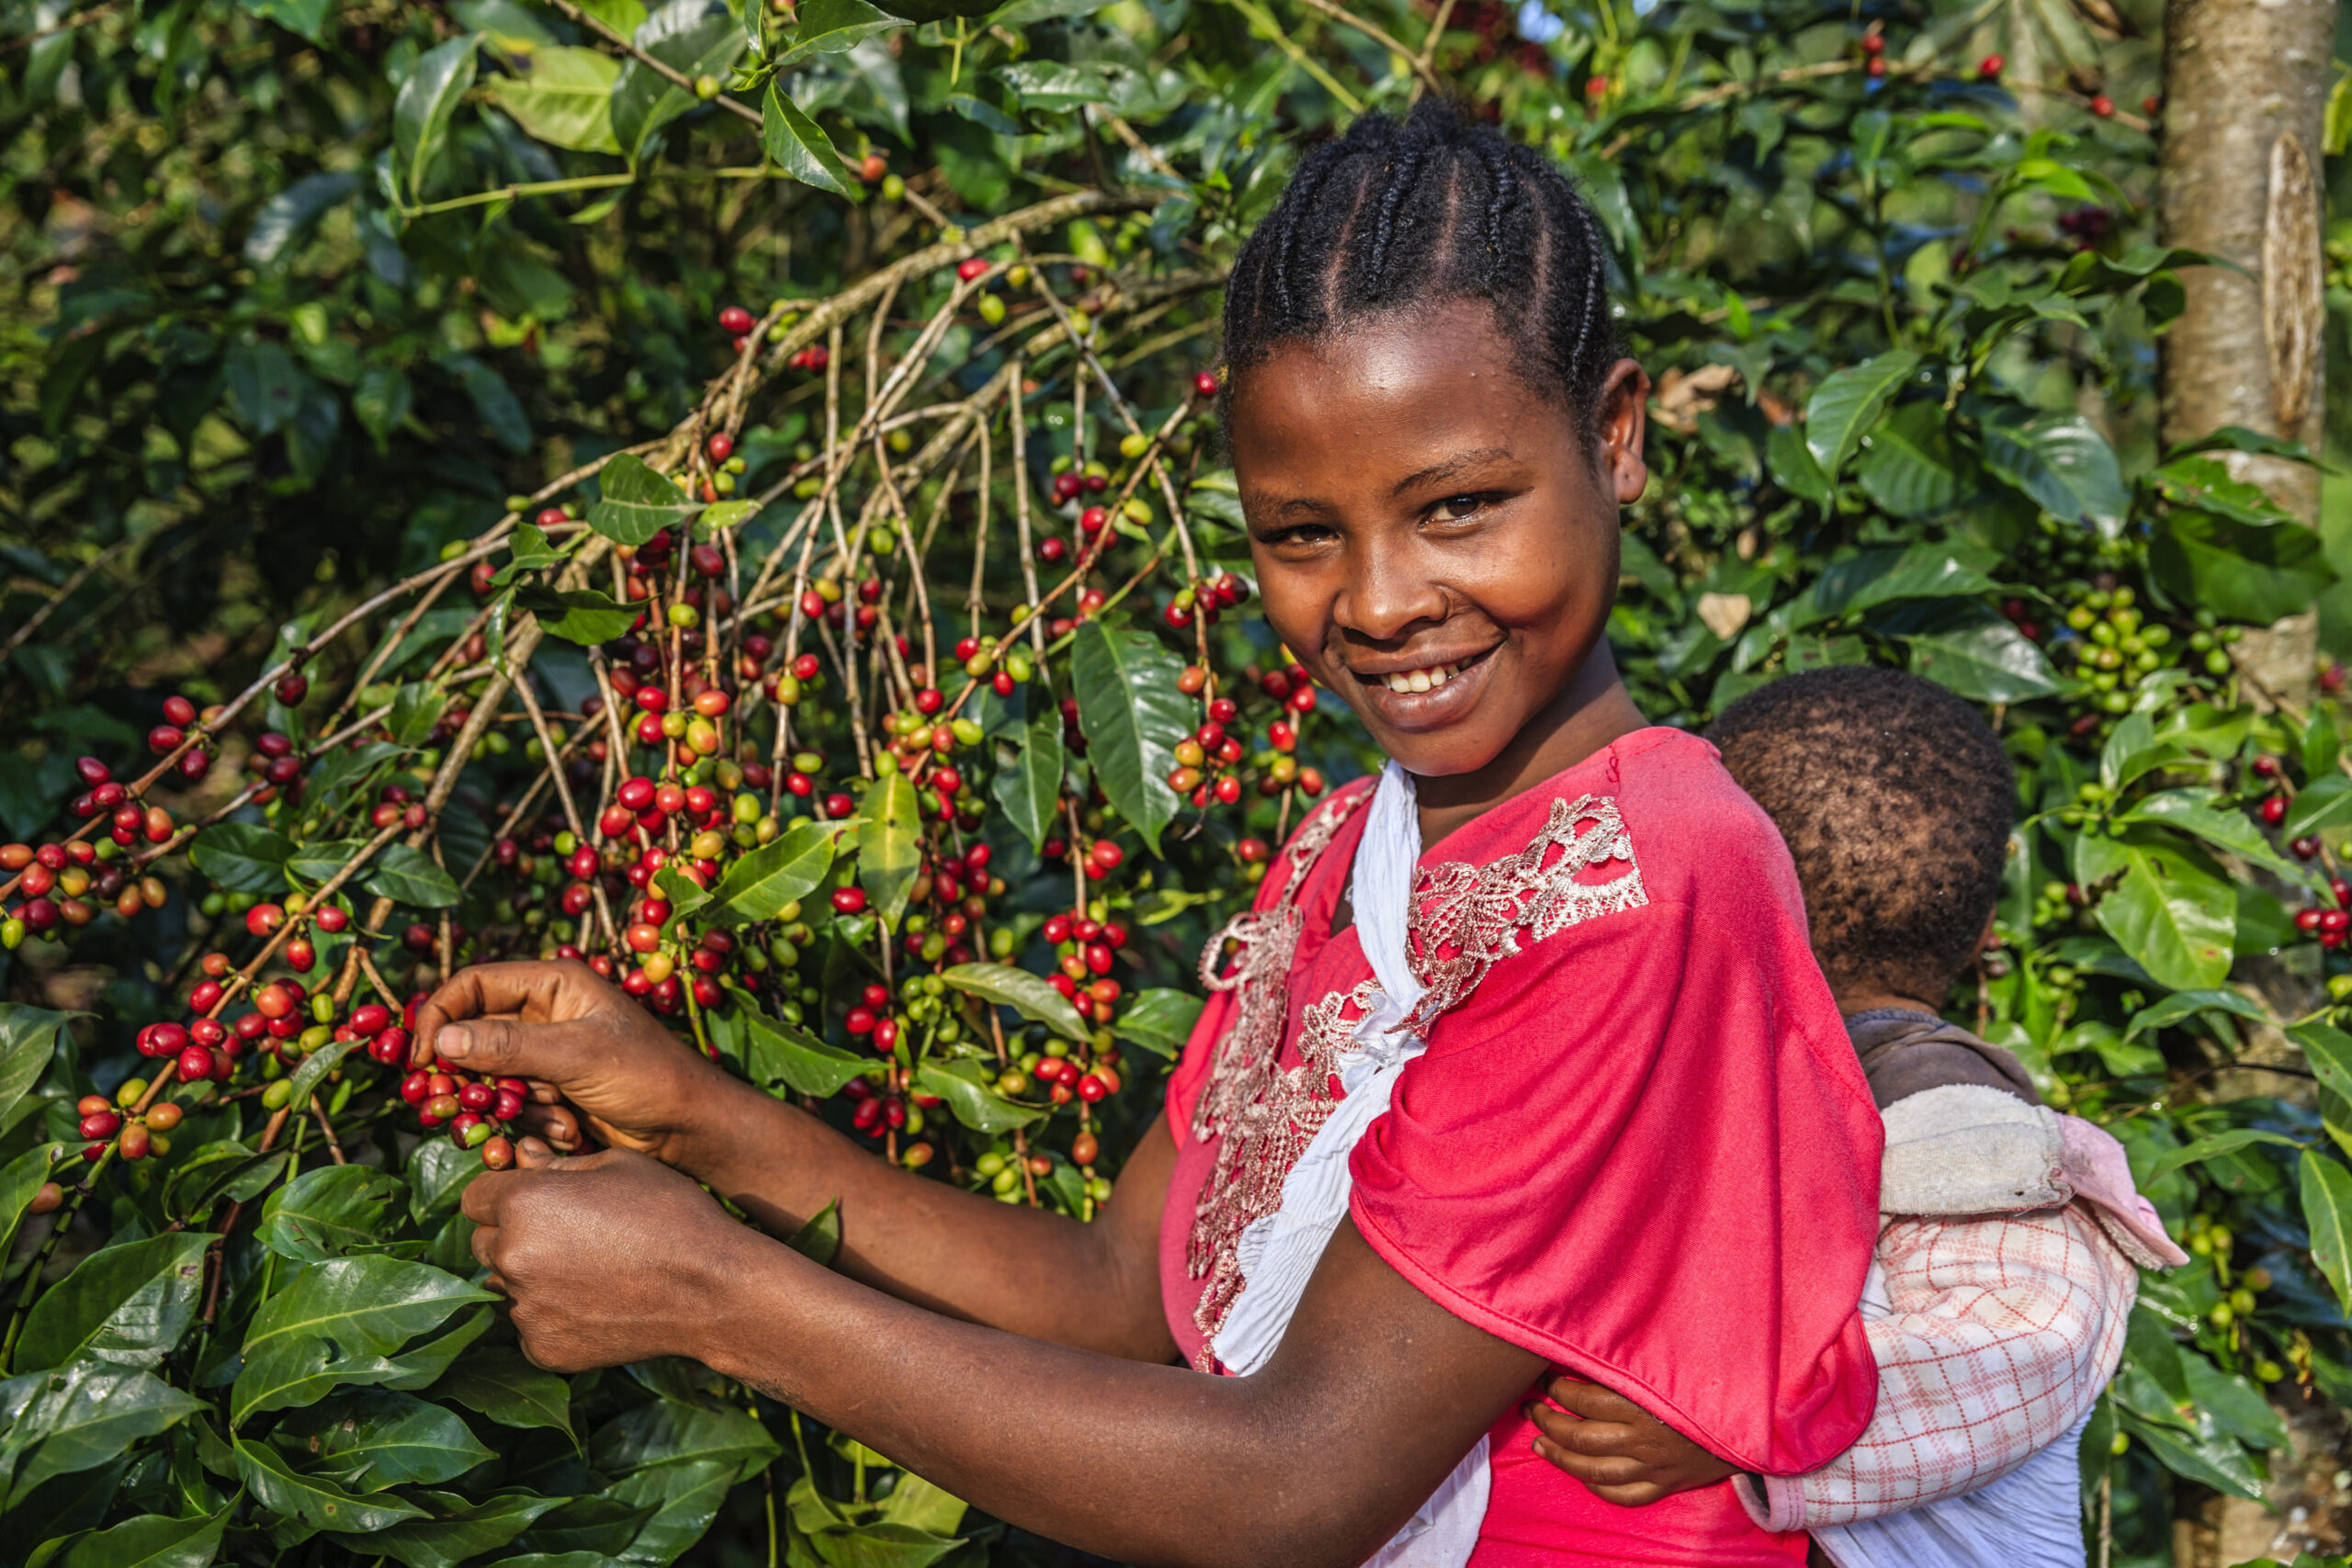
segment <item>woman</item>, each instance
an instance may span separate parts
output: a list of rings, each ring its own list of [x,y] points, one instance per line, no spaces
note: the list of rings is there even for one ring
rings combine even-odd
[[[1876,1113],[1807,949],[1803,908],[1779,837],[1697,739],[1642,726],[1602,639],[1618,575],[1617,508],[1642,492],[1645,376],[1611,354],[1598,231],[1563,179],[1533,155],[1428,105],[1405,128],[1373,116],[1311,157],[1237,264],[1227,307],[1230,438],[1268,621],[1316,678],[1351,705],[1395,762],[1311,814],[1210,964],[1218,988],[1106,1213],[1091,1227],[915,1179],[863,1155],[812,1118],[729,1080],[578,965],[499,965],[459,974],[419,1017],[420,1037],[471,1069],[532,1077],[561,1098],[542,1130],[565,1144],[584,1125],[609,1151],[481,1178],[467,1195],[477,1243],[535,1360],[561,1370],[685,1354],[808,1411],[989,1512],[1068,1543],[1135,1562],[1268,1563],[1774,1563],[1803,1559],[1804,1538],[1766,1535],[1721,1484],[1616,1510],[1532,1454],[1523,1404],[1554,1365],[1620,1388],[1731,1466],[1785,1473],[1814,1468],[1850,1443],[1871,1414],[1873,1372],[1855,1308],[1875,1230]],[[838,1199],[844,1243],[832,1272],[730,1221],[689,1175],[781,1235]]]

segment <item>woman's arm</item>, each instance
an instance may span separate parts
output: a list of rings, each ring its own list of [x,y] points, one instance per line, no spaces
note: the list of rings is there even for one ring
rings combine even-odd
[[[673,1353],[695,1358],[819,1417],[989,1513],[1062,1542],[1138,1564],[1350,1568],[1392,1535],[1541,1371],[1541,1359],[1452,1317],[1378,1258],[1348,1224],[1333,1238],[1274,1358],[1250,1378],[1216,1378],[1041,1343],[926,1312],[824,1269],[731,1221],[684,1179],[640,1157],[614,1152],[562,1162],[533,1153],[526,1168],[479,1178],[465,1199],[493,1286],[510,1295],[526,1353],[554,1371],[572,1371]]]
[[[418,1012],[418,1042],[466,1071],[533,1079],[537,1100],[529,1122],[559,1146],[575,1146],[582,1126],[608,1145],[651,1155],[706,1183],[777,1235],[788,1235],[831,1202],[839,1201],[843,1242],[834,1266],[852,1278],[938,1313],[1109,1355],[1165,1363],[1176,1351],[1160,1307],[1157,1234],[1174,1145],[1156,1125],[1123,1171],[1115,1199],[1095,1224],[999,1201],[899,1169],[864,1151],[816,1118],[740,1082],[678,1041],[622,993],[577,964],[488,964],[461,971]]]

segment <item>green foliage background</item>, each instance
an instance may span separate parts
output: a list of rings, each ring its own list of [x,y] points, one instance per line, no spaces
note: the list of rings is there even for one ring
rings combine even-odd
[[[1448,89],[1547,151],[1585,185],[1620,269],[1626,339],[1659,382],[1651,491],[1631,515],[1614,639],[1647,711],[1692,725],[1775,674],[1860,660],[1917,669],[1988,706],[2021,766],[2025,823],[2001,915],[2004,945],[1952,1000],[2025,1059],[2052,1102],[2108,1124],[2196,1263],[2152,1280],[2085,1450],[2086,1526],[2120,1563],[2168,1561],[2171,1518],[2215,1492],[2256,1496],[2287,1424],[2352,1401],[2352,1043],[2326,951],[2293,920],[2335,874],[2352,795],[2333,701],[2284,708],[2248,688],[2234,633],[2309,604],[2335,581],[2320,538],[2228,477],[2218,454],[2275,445],[2243,431],[2157,449],[2153,347],[2199,257],[2155,247],[2149,213],[2155,143],[2135,106],[2154,91],[2159,16],[2133,5],[2122,37],[2060,6],[1363,6],[1356,14],[1397,44],[1279,0],[1018,0],[992,15],[460,0],[446,8],[319,0],[11,8],[0,69],[0,839],[62,834],[74,758],[136,771],[168,691],[228,701],[324,625],[501,526],[508,501],[696,418],[730,358],[710,323],[742,302],[789,341],[798,312],[944,236],[1058,195],[1098,191],[1101,209],[985,249],[997,271],[966,292],[944,268],[906,279],[874,342],[903,354],[937,312],[924,385],[961,397],[1005,362],[978,292],[1001,288],[1022,322],[1061,321],[1090,288],[1101,319],[1081,330],[1145,420],[1182,433],[1182,506],[1204,569],[1247,570],[1229,484],[1186,385],[1215,362],[1215,281],[1304,141],[1371,107],[1402,108],[1417,77],[1399,51],[1430,49]],[[472,1156],[393,1124],[386,1093],[356,1055],[317,1072],[356,1163],[324,1162],[300,1119],[266,1150],[259,1105],[176,1088],[187,1107],[168,1156],[100,1165],[63,1232],[27,1210],[51,1174],[76,1181],[74,1100],[136,1069],[139,1025],[178,1014],[193,963],[243,941],[228,897],[317,887],[293,844],[334,846],[354,791],[447,761],[443,704],[481,696],[433,654],[475,625],[456,594],[373,672],[407,704],[358,778],[322,761],[303,812],[256,803],[158,862],[175,897],[11,948],[0,975],[0,1556],[37,1565],[333,1562],[906,1564],[1055,1559],[871,1454],[698,1370],[673,1364],[561,1380],[530,1368],[485,1305],[454,1212]],[[1164,713],[1165,672],[1204,646],[1222,671],[1273,663],[1263,628],[1232,616],[1199,642],[1153,632],[1166,592],[1108,605],[1046,662],[1099,755],[1082,767],[1050,720],[978,704],[1016,950],[1033,970],[1069,877],[1035,853],[1066,765],[1102,786],[1106,831],[1123,824],[1167,856],[1106,892],[1139,932],[1135,986],[1161,998],[1123,1016],[1136,1052],[1180,1040],[1191,953],[1248,890],[1236,840],[1274,836],[1295,796],[1250,805],[1198,834],[1145,763],[1190,721]],[[787,1091],[830,1093],[850,1067],[806,991],[729,1008],[707,1024],[738,1066]],[[1069,1145],[1069,1113],[1046,1120],[948,1049],[923,1068],[966,1156]],[[821,378],[778,378],[741,433],[745,487],[801,498],[823,434]],[[1038,351],[1031,458],[1108,456],[1121,427],[1092,404],[1065,340]],[[453,867],[537,771],[526,747],[488,743],[465,769],[458,807],[438,825]],[[819,851],[802,892],[855,877],[885,903],[904,897],[914,852],[884,830]],[[555,498],[604,504],[495,592],[550,584],[588,540],[619,527],[617,470]],[[492,880],[457,908],[478,955],[538,949],[517,888]],[[969,506],[955,499],[931,576],[951,637],[971,549]],[[1301,754],[1340,778],[1368,762],[1327,704]],[[1090,1212],[1096,1192],[1064,1156],[1016,1199]],[[554,642],[533,665],[552,703],[574,706],[590,666]],[[1013,552],[984,550],[988,631],[1022,602]],[[1114,1143],[1148,1117],[1148,1055],[1098,1123]],[[1068,295],[1040,310],[1001,269],[1027,259]],[[429,876],[375,886],[424,918],[448,900]],[[747,561],[777,541],[789,506],[741,524]],[[1979,79],[2001,50],[2041,60],[2043,81]],[[359,674],[368,648],[322,649],[322,690]],[[836,923],[790,940],[827,954],[876,939]],[[885,193],[852,169],[883,154],[909,194]],[[492,636],[555,603],[505,597]],[[987,997],[1056,1020],[1037,987]],[[156,797],[200,816],[224,791]],[[1004,466],[991,491],[1000,521],[1015,503]],[[301,715],[266,705],[269,725],[303,735]]]

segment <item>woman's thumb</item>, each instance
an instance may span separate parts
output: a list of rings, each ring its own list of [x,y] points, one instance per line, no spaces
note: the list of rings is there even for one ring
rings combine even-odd
[[[559,1077],[550,1058],[560,1054],[549,1049],[548,1028],[505,1019],[475,1019],[444,1024],[433,1038],[432,1048],[437,1058],[471,1072],[490,1076]]]

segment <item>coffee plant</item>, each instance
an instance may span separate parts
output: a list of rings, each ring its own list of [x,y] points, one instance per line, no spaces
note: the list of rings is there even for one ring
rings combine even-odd
[[[1375,759],[1255,619],[1238,502],[1216,437],[1218,288],[1235,246],[1312,136],[1437,86],[1500,119],[1584,182],[1615,249],[1626,340],[1656,378],[1650,494],[1630,513],[1615,646],[1647,713],[1689,725],[1784,670],[1866,660],[1909,666],[1987,705],[2020,765],[2023,819],[1995,949],[1951,1005],[2027,1061],[2050,1102],[2109,1126],[2195,1264],[2145,1282],[2125,1365],[2084,1443],[2087,1531],[2102,1562],[2170,1562],[2172,1520],[2221,1494],[2301,1507],[2295,1547],[2342,1548],[2337,1408],[2352,1396],[2352,794],[2332,666],[2304,691],[2266,686],[2241,643],[2332,581],[2316,539],[2231,465],[2313,456],[2244,429],[2157,450],[2148,350],[2203,257],[2150,244],[2154,56],[2052,6],[1390,5],[785,0],[465,0],[447,8],[187,0],[9,15],[3,80],[7,276],[0,847],[0,1558],[32,1568],[210,1562],[922,1564],[1059,1559],[850,1440],[684,1363],[559,1378],[525,1361],[476,1277],[457,1200],[473,1173],[509,1163],[521,1086],[411,1066],[416,1002],[460,965],[525,956],[587,962],[728,1066],[931,1177],[1087,1218],[1105,1198],[1199,1007],[1193,961],[1307,804]],[[791,1241],[828,1256],[830,1213]]]

